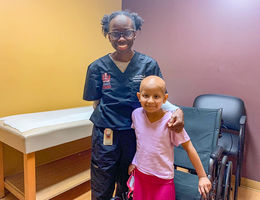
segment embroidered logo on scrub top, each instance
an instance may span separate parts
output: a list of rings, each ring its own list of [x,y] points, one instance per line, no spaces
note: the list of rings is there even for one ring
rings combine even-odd
[[[111,80],[111,75],[106,73],[105,73],[103,74],[102,75],[103,87],[101,88],[106,89],[110,89],[111,87],[110,78]]]
[[[133,78],[133,82],[140,82],[146,77],[143,75],[135,75]]]

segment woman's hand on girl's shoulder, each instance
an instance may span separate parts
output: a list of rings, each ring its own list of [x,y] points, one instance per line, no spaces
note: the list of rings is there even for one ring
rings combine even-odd
[[[168,128],[169,128],[174,131],[178,133],[179,133],[183,130],[184,126],[184,115],[182,110],[181,109],[177,109],[176,111],[172,113],[171,118],[168,123]]]

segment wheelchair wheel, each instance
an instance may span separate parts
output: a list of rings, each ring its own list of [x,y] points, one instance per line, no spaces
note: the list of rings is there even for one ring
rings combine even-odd
[[[225,176],[225,182],[223,186],[224,187],[223,190],[223,199],[225,200],[229,200],[230,198],[231,184],[232,168],[232,163],[233,162],[229,161],[226,167]]]
[[[227,163],[227,156],[224,156],[221,161],[219,170],[217,175],[218,179],[217,184],[216,199],[218,200],[222,200],[223,198],[223,194],[224,190],[223,192],[224,187],[223,187],[225,184],[225,176],[226,172],[225,174]]]

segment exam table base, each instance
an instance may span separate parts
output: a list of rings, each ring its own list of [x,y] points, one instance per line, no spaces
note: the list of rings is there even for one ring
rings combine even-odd
[[[4,178],[3,159],[3,144],[4,143],[0,142],[0,198],[4,197],[4,190],[5,188],[13,194],[20,200],[46,200],[54,197],[79,185],[90,180],[90,164],[91,150],[86,150],[58,160],[36,167],[35,166],[35,152],[27,154],[23,154],[24,160],[24,172],[20,173],[10,176]]]

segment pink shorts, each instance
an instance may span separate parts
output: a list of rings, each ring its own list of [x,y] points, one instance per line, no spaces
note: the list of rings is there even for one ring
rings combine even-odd
[[[162,179],[155,176],[145,174],[136,169],[135,170],[135,178],[134,185],[133,200],[175,200],[175,191],[174,180],[172,179],[168,180],[166,179]]]

